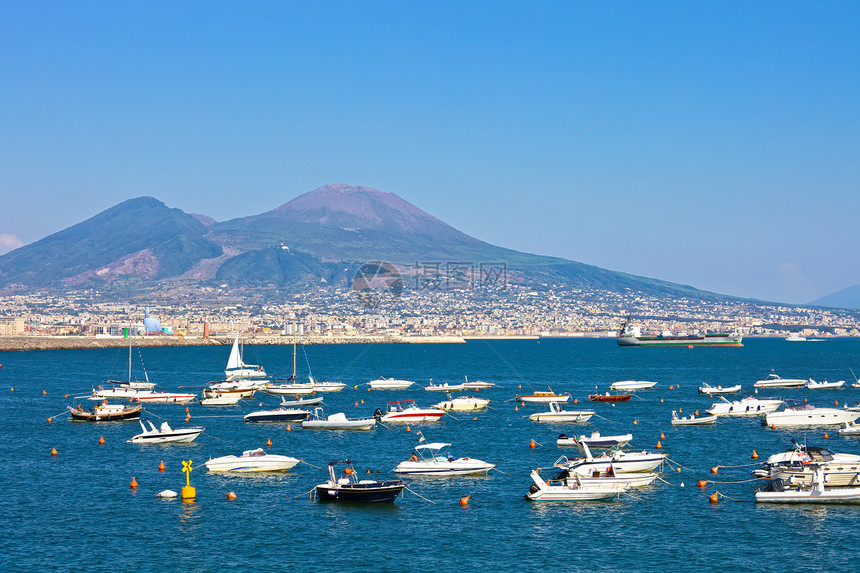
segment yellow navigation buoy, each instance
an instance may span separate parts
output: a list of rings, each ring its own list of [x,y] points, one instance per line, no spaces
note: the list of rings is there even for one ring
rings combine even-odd
[[[191,460],[183,461],[183,466],[182,470],[186,475],[186,486],[182,487],[180,495],[182,500],[193,500],[196,496],[196,491],[194,487],[190,486],[190,474],[193,469]]]
[[[136,479],[133,475],[130,485],[130,488],[133,489],[137,489],[138,487],[138,482],[137,484]]]
[[[166,469],[166,467],[163,460],[161,460],[159,466],[158,465],[158,469],[160,472],[164,472]]]

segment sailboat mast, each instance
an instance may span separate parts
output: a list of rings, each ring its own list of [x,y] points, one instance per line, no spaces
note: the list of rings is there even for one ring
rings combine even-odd
[[[128,371],[128,379],[129,385],[131,382],[132,358],[132,350],[131,327],[131,323],[128,328],[129,348]]]
[[[292,377],[294,382],[296,382],[296,341],[295,336],[294,334],[293,353],[293,364]]]

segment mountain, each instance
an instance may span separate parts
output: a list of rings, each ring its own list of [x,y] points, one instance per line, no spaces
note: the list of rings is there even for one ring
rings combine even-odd
[[[16,284],[32,287],[50,285],[63,286],[129,279],[214,280],[236,286],[275,286],[296,291],[324,283],[348,284],[356,270],[367,261],[383,261],[399,265],[405,275],[420,275],[426,267],[445,269],[447,265],[462,265],[479,276],[481,264],[504,266],[507,280],[541,289],[553,284],[572,288],[592,288],[618,292],[629,289],[657,295],[725,298],[682,285],[621,273],[559,258],[528,254],[495,246],[467,235],[395,195],[366,187],[337,184],[317,188],[265,213],[221,222],[171,209],[150,196],[129,200],[77,225],[0,257],[0,288]]]
[[[855,309],[860,309],[860,284],[855,286],[847,287],[836,292],[816,300],[809,304],[813,305],[836,308]]]
[[[0,286],[19,285],[34,287],[63,284],[68,285],[81,284],[90,281],[105,281],[133,277],[148,279],[166,278],[183,273],[201,259],[215,257],[221,254],[221,247],[205,238],[208,229],[195,218],[178,209],[171,209],[152,197],[141,197],[123,202],[85,221],[0,257]]]

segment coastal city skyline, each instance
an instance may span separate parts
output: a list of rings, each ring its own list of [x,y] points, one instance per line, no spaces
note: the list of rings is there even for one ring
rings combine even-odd
[[[50,8],[8,3],[2,7],[3,67],[7,88],[0,95],[3,136],[0,254],[68,227],[128,198],[151,195],[174,207],[224,220],[269,210],[328,182],[366,185],[396,194],[469,235],[516,250],[559,257],[728,295],[804,304],[860,282],[860,266],[852,246],[856,197],[857,111],[858,7],[852,4],[760,6],[669,3],[657,8],[628,3],[610,6],[437,3],[433,6],[324,4],[312,6],[265,4],[247,10],[228,4],[205,10],[195,3],[159,10],[95,4]]]

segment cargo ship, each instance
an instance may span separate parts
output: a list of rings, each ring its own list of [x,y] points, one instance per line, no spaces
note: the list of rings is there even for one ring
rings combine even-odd
[[[622,325],[616,337],[616,341],[619,346],[658,346],[681,347],[706,346],[742,347],[742,335],[736,333],[720,334],[689,335],[677,336],[666,335],[656,336],[642,336],[640,327],[632,325],[629,316]]]

